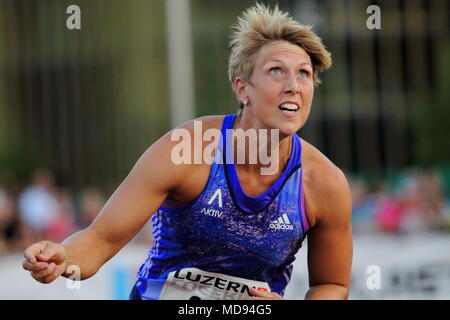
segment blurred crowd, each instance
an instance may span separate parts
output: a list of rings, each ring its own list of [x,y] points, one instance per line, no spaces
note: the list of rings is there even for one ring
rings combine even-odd
[[[73,233],[89,225],[99,212],[105,201],[105,197],[98,188],[88,188],[75,195],[56,185],[53,173],[46,169],[37,169],[33,174],[29,185],[21,189],[14,185],[6,187],[0,186],[0,254],[21,250],[33,242],[45,239],[60,242]]]
[[[15,184],[0,187],[0,255],[8,253],[21,251],[35,241],[48,240],[56,242],[61,242],[74,233],[89,226],[101,210],[110,194],[104,190],[96,187],[86,188],[76,192],[68,190],[56,184],[54,174],[46,168],[39,168],[34,171],[27,186],[19,187]],[[151,220],[135,237],[135,241],[151,244]]]
[[[88,226],[98,214],[105,203],[107,195],[98,188],[88,188],[75,193],[56,185],[53,173],[46,169],[38,169],[34,173],[28,186],[21,188],[0,186],[0,255],[10,252],[20,251],[31,243],[45,239],[60,242],[75,232]],[[437,171],[429,170],[411,171],[390,182],[367,183],[368,179],[350,177],[349,181],[352,193],[353,203],[352,225],[355,233],[362,232],[382,232],[399,234],[427,230],[450,230],[450,200],[445,194],[441,176]],[[151,229],[147,226],[136,238],[150,245]]]
[[[401,234],[434,230],[450,230],[450,197],[446,194],[443,181],[443,176],[439,171],[431,169],[424,170],[412,170],[406,171],[391,179],[375,182],[371,184],[360,178],[354,178],[350,179],[353,203],[352,224],[354,232],[377,232]]]

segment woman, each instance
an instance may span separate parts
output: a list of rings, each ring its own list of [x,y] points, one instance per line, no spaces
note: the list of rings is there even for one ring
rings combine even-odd
[[[130,295],[130,299],[246,299],[282,299],[292,271],[292,264],[304,238],[308,234],[308,264],[310,288],[306,294],[306,299],[347,299],[349,294],[352,245],[350,221],[351,199],[348,185],[342,172],[314,147],[295,134],[305,123],[310,112],[315,84],[319,83],[318,72],[331,67],[330,56],[317,36],[307,27],[301,25],[276,8],[272,11],[257,4],[242,15],[232,37],[229,64],[229,77],[242,109],[238,115],[200,117],[203,130],[220,130],[222,138],[216,140],[212,161],[174,163],[174,151],[179,145],[171,136],[181,130],[195,136],[197,122],[191,121],[166,134],[145,152],[90,226],[67,239],[61,244],[44,241],[32,245],[25,250],[23,267],[38,281],[48,284],[60,275],[71,276],[67,269],[71,265],[79,266],[82,280],[91,277],[138,232],[148,219],[152,217],[154,242],[148,258],[140,268],[137,281]],[[244,146],[234,143],[237,135],[226,135],[239,129],[257,131],[257,150],[253,150],[250,143]],[[271,164],[260,160],[253,162],[249,159],[262,150],[271,154]],[[202,140],[201,155],[211,146]],[[193,150],[198,156],[198,142],[192,141]],[[276,169],[268,174],[261,174],[268,167]],[[237,161],[242,154],[244,161]]]

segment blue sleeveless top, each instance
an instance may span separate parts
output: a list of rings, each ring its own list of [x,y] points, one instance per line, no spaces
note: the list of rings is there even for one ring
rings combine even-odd
[[[136,285],[141,299],[158,299],[165,282],[169,274],[181,269],[194,267],[204,271],[268,283],[271,291],[283,295],[292,273],[292,264],[306,234],[308,227],[304,209],[302,185],[301,148],[300,139],[295,133],[292,137],[292,144],[290,157],[282,174],[268,190],[255,197],[245,194],[240,184],[234,164],[227,160],[227,147],[231,150],[231,139],[226,138],[233,127],[236,115],[226,115],[223,122],[221,139],[218,146],[207,183],[200,195],[186,205],[175,207],[168,207],[168,200],[152,215],[153,237],[153,244],[148,257],[137,273],[138,279]]]

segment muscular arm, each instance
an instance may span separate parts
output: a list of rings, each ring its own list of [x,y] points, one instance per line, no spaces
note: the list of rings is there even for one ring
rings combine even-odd
[[[351,196],[348,184],[343,173],[338,168],[334,167],[311,184],[315,186],[311,191],[309,197],[310,209],[314,211],[316,219],[314,226],[308,233],[308,264],[310,288],[304,299],[347,299],[349,294],[352,258],[352,234],[350,221],[351,215]]]
[[[30,272],[32,277],[42,283],[50,283],[61,275],[68,277],[72,275],[71,270],[79,269],[81,279],[86,279],[92,276],[128,242],[132,239],[167,197],[182,201],[188,201],[194,198],[203,189],[209,175],[210,165],[206,164],[177,164],[172,161],[172,150],[177,156],[179,141],[171,141],[172,132],[169,132],[155,143],[142,155],[126,178],[113,194],[89,227],[71,236],[59,244],[46,240],[33,243],[24,250],[24,260],[21,267]],[[190,139],[191,156],[195,150],[194,136],[194,120],[178,127],[183,130],[183,144],[185,139]],[[211,116],[197,119],[203,123],[205,129],[220,127],[224,116]],[[204,141],[203,148],[210,145],[208,141]],[[183,146],[182,153],[188,152]],[[68,269],[71,265],[78,268]]]
[[[62,243],[67,252],[67,266],[72,265],[79,266],[81,273],[81,279],[89,278],[97,272],[101,266],[114,256],[124,245],[132,239],[165,199],[169,191],[179,184],[183,177],[186,177],[186,167],[182,165],[174,165],[170,158],[172,144],[169,133],[158,141],[142,155],[126,178],[112,195],[97,217],[89,227],[71,236]],[[66,277],[71,274],[63,273]]]

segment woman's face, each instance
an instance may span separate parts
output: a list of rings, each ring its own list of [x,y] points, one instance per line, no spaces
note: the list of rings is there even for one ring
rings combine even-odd
[[[266,44],[256,53],[254,68],[250,83],[240,80],[237,84],[241,84],[241,90],[237,91],[240,99],[245,102],[248,98],[248,105],[243,109],[244,113],[250,113],[254,128],[280,129],[280,136],[286,136],[294,134],[305,124],[310,112],[314,90],[312,61],[305,50],[299,46],[285,41],[277,41]]]

